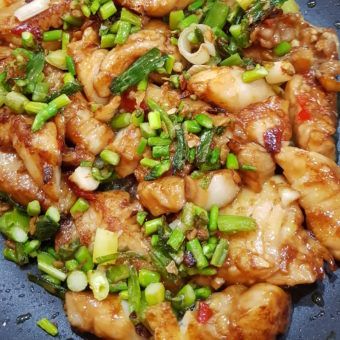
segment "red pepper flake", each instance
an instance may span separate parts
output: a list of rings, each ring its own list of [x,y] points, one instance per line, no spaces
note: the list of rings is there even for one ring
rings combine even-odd
[[[301,108],[297,116],[298,120],[303,122],[311,119],[312,118],[311,114],[307,108],[306,109],[308,98],[305,96],[299,96],[298,95],[297,100]]]
[[[206,324],[213,314],[213,312],[207,303],[200,301],[199,304],[197,316],[197,321],[202,324]]]
[[[95,200],[96,197],[94,193],[92,192],[83,190],[78,187],[75,183],[71,181],[67,178],[66,180],[68,185],[73,192],[74,192],[77,197],[80,197],[88,200],[91,201]]]
[[[276,153],[280,152],[281,149],[282,135],[283,134],[281,129],[277,127],[276,127],[268,129],[264,134],[264,138],[265,148],[269,153]]]
[[[11,28],[11,33],[15,34],[16,35],[21,35],[21,33],[27,31],[31,33],[35,36],[36,39],[41,39],[42,37],[42,33],[41,29],[37,26],[36,25],[32,25],[26,22],[17,26],[12,29]]]
[[[125,91],[121,96],[121,103],[120,105],[123,110],[127,112],[133,112],[136,108],[137,110],[137,104],[136,100],[131,94],[131,90],[129,91]],[[147,106],[145,102],[144,101],[140,104],[140,108],[144,110],[147,110]]]

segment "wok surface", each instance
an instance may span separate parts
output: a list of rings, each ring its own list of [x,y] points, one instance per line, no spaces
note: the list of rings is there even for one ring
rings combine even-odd
[[[90,335],[79,335],[71,329],[64,313],[62,303],[59,299],[48,294],[43,289],[27,280],[27,273],[35,270],[34,266],[30,266],[22,270],[14,264],[3,259],[0,254],[0,340],[9,340],[20,339],[27,340],[44,339],[49,336],[36,326],[36,322],[43,317],[47,317],[58,325],[59,333],[58,339],[72,340],[93,339]],[[329,275],[323,282],[306,286],[301,286],[291,289],[294,305],[291,325],[285,336],[281,337],[281,340],[315,339],[330,340],[340,339],[340,269]],[[340,0],[308,0],[299,0],[302,12],[308,21],[316,25],[337,28],[340,36]],[[316,305],[313,301],[320,294],[323,299],[323,304]],[[3,242],[0,238],[0,250],[2,255]],[[340,142],[338,138],[338,148],[340,160]],[[340,135],[340,120],[337,131]],[[338,113],[340,108],[338,104]]]

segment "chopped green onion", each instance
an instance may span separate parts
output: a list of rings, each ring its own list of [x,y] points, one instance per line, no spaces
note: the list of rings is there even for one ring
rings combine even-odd
[[[196,299],[205,299],[209,298],[212,293],[211,289],[208,287],[201,287],[196,289],[195,288],[195,293]]]
[[[112,283],[116,283],[123,280],[126,280],[130,275],[129,267],[127,265],[121,264],[123,265],[116,265],[112,266],[108,269],[106,273],[108,280]]]
[[[139,316],[140,312],[141,300],[141,291],[139,283],[138,276],[136,269],[132,266],[130,268],[130,275],[128,279],[128,299],[131,313],[133,311]]]
[[[37,323],[37,325],[41,328],[47,333],[52,336],[54,336],[58,335],[58,328],[46,318],[41,318]]]
[[[84,16],[88,18],[91,16],[91,11],[89,7],[90,6],[88,6],[84,4],[84,5],[81,6],[81,10]]]
[[[216,244],[208,244],[210,243],[203,245],[203,252],[205,256],[209,259],[211,259],[214,253],[216,246]]]
[[[137,147],[136,151],[139,156],[141,156],[144,152],[147,145],[147,139],[146,139],[142,137]]]
[[[148,113],[148,119],[151,130],[152,129],[156,130],[161,128],[162,127],[161,122],[160,113],[157,111],[152,111]],[[148,139],[154,138],[158,138],[156,137],[152,137]]]
[[[46,62],[59,69],[63,70],[67,70],[66,61],[66,51],[61,49],[61,50],[50,51],[49,53],[45,58]]]
[[[128,22],[132,25],[134,25],[140,27],[141,27],[142,23],[142,21],[141,17],[135,14],[123,7],[121,11],[121,14],[120,19],[123,21]]]
[[[93,269],[94,264],[93,263],[92,257],[87,247],[85,246],[81,246],[76,252],[74,256],[78,263],[82,266],[81,269],[82,270],[85,272],[89,271],[89,270]]]
[[[38,250],[41,244],[42,243],[38,240],[30,240],[32,241],[27,241],[24,245],[24,252],[28,255],[29,255],[34,252]]]
[[[68,72],[64,74],[63,79],[64,84],[71,83],[75,82],[75,78],[74,77],[71,73]]]
[[[165,288],[163,284],[163,283],[158,282],[156,283],[152,283],[147,286],[145,290],[145,299],[147,303],[149,306],[154,305],[156,305],[162,303],[165,299]]]
[[[147,212],[143,211],[138,211],[136,219],[138,224],[140,225],[144,225],[143,224],[145,220],[147,215],[148,215]]]
[[[213,120],[208,116],[204,114],[199,114],[195,116],[195,120],[197,121],[199,125],[208,129],[211,129],[213,126]]]
[[[33,34],[31,32],[25,31],[26,32],[22,32],[21,36],[22,42],[23,47],[26,48],[34,48],[35,46],[35,40]]]
[[[211,276],[218,274],[216,268],[212,267],[207,267],[202,269],[193,268],[189,268],[188,267],[187,272],[190,276],[194,275]]]
[[[55,260],[52,256],[47,253],[43,252],[40,252],[37,257],[38,263],[38,269],[55,278],[61,281],[65,281],[67,276],[64,272],[58,269],[53,266],[53,263]]]
[[[41,129],[47,120],[53,117],[57,114],[58,110],[58,109],[56,105],[51,103],[50,104],[39,112],[38,112],[32,125],[32,131],[35,132]]]
[[[171,11],[169,17],[169,25],[171,30],[173,30],[177,29],[179,24],[185,17],[183,10],[179,10],[175,11]]]
[[[217,221],[219,213],[219,209],[217,205],[213,205],[210,210],[209,217],[209,230],[212,232],[217,230]]]
[[[159,241],[159,235],[152,235],[151,240],[151,245],[154,247],[158,245]]]
[[[25,103],[29,102],[28,98],[22,94],[14,91],[10,91],[12,92],[8,92],[5,98],[5,105],[9,108],[15,112],[20,114],[24,113],[24,107]]]
[[[237,39],[239,38],[242,33],[242,26],[239,24],[234,24],[236,25],[231,25],[229,29],[229,31],[234,38]]]
[[[198,133],[201,131],[201,127],[196,120],[186,120],[183,124],[185,130],[189,133],[197,134]]]
[[[111,125],[113,129],[121,129],[126,127],[130,124],[131,120],[131,113],[122,113],[114,116],[111,122]]]
[[[131,28],[131,24],[127,22],[123,21],[120,21],[119,24],[118,30],[115,39],[115,44],[121,45],[125,43],[130,33]]]
[[[228,252],[228,244],[227,240],[223,239],[220,239],[220,240],[216,247],[212,258],[210,262],[210,263],[216,267],[221,267],[223,264],[227,256]]]
[[[220,64],[220,66],[239,66],[243,65],[243,61],[242,59],[238,53],[234,53],[236,54],[233,54],[227,58],[223,60]]]
[[[156,283],[160,282],[160,274],[154,271],[153,271],[146,269],[140,269],[138,274],[139,282],[142,287],[146,287],[152,283]]]
[[[109,286],[109,292],[112,293],[118,293],[122,291],[127,291],[128,287],[126,282],[119,282],[115,283],[110,283]],[[128,294],[127,297],[128,299]]]
[[[111,254],[100,256],[95,258],[95,262],[98,264],[101,264],[111,262],[117,259],[117,253],[113,253]]]
[[[168,56],[165,63],[165,69],[168,74],[171,74],[173,69],[174,64],[176,60],[174,56],[172,55],[168,55]]]
[[[287,41],[282,41],[275,47],[273,51],[274,51],[275,55],[280,57],[285,55],[289,53],[290,52],[292,47],[291,45],[292,44]]]
[[[67,260],[65,263],[65,268],[66,268],[68,272],[74,271],[74,270],[78,269],[79,265],[79,263],[74,259],[70,259],[72,260]]]
[[[256,230],[257,224],[256,226],[256,221],[252,218],[243,216],[225,215],[220,215],[218,218],[218,228],[220,231],[228,233],[247,232]]]
[[[70,74],[74,76],[76,75],[75,64],[73,58],[70,56],[66,56],[66,65],[68,70]]]
[[[180,307],[183,309],[189,308],[190,307],[195,303],[196,299],[196,297],[195,292],[193,288],[190,284],[186,284],[185,286],[181,288],[181,290],[177,293],[177,297],[181,297],[182,299],[180,303]]]
[[[49,84],[45,82],[40,82],[42,83],[37,83],[34,88],[32,99],[35,102],[44,102],[46,99],[48,94],[49,88]]]
[[[171,144],[171,140],[167,138],[155,137],[149,137],[148,140],[148,145],[151,146],[162,146],[169,145]]]
[[[242,78],[243,82],[248,83],[253,82],[257,80],[261,79],[267,76],[268,74],[268,72],[264,67],[257,64],[255,68],[251,70],[246,71],[242,74]]]
[[[217,1],[213,3],[206,16],[204,22],[204,24],[209,26],[213,28],[213,27],[217,27],[221,29],[226,25],[227,19],[229,11],[229,6],[224,3],[223,1],[219,0],[217,0]]]
[[[146,123],[141,123],[140,126],[142,136],[145,138],[153,137],[157,135],[156,131],[151,128],[149,124],[150,123],[144,122]]]
[[[171,37],[170,40],[171,45],[176,46],[178,45],[178,39],[174,37]]]
[[[226,166],[229,169],[237,170],[239,169],[239,165],[238,160],[235,154],[231,153],[229,153],[227,157]]]
[[[172,75],[169,77],[171,85],[175,88],[178,89],[180,85],[180,80],[179,75]]]
[[[136,109],[132,114],[131,119],[131,123],[137,127],[144,122],[144,111],[142,110],[140,110]]]
[[[195,238],[187,243],[186,246],[187,250],[191,252],[193,255],[196,261],[196,264],[197,268],[201,269],[207,267],[209,264],[205,256],[204,255],[202,247],[200,243],[197,238]]]
[[[67,48],[67,46],[70,40],[70,34],[66,32],[63,32],[62,35],[62,50],[66,50]]]
[[[101,48],[110,48],[114,46],[115,44],[115,39],[116,35],[114,34],[106,34],[101,37]]]
[[[3,255],[6,260],[16,263],[18,263],[17,256],[16,258],[15,250],[7,247],[3,249]]]
[[[82,198],[78,198],[77,200],[71,208],[70,211],[71,215],[74,217],[79,213],[83,213],[87,211],[89,208],[89,202]]]
[[[153,167],[149,173],[143,178],[148,181],[156,179],[160,177],[165,173],[170,170],[171,164],[169,160],[163,160],[165,161],[161,161],[160,164],[157,165]]]
[[[203,5],[205,1],[206,0],[196,0],[188,6],[188,10],[191,11],[195,11],[201,8]]]
[[[145,233],[148,236],[152,234],[157,232],[159,228],[160,227],[162,226],[164,222],[162,217],[157,218],[152,220],[150,220],[144,223]]]
[[[199,22],[199,17],[197,15],[193,14],[186,17],[182,20],[179,23],[177,27],[178,28],[182,31],[186,28],[192,25],[193,24],[198,24]]]
[[[119,296],[121,300],[127,300],[129,299],[129,295],[128,290],[123,290],[119,292]]]
[[[94,15],[95,13],[96,15],[96,13],[100,7],[100,1],[98,0],[93,0],[90,6],[91,13]]]
[[[29,202],[27,206],[27,214],[30,216],[38,216],[40,214],[41,210],[40,204],[38,200],[34,200],[34,201]]]
[[[107,150],[103,150],[100,154],[100,158],[105,162],[111,165],[115,166],[119,164],[120,160],[120,155],[113,151],[109,150],[105,149]]]
[[[242,165],[240,168],[241,170],[246,171],[257,171],[257,168],[255,166],[249,165]]]
[[[67,281],[66,280],[68,289],[72,291],[73,292],[80,292],[86,289],[88,282],[86,274],[83,271],[75,270],[68,274]]]
[[[155,158],[168,158],[170,154],[170,149],[169,145],[165,145],[167,146],[154,146],[152,149],[152,157]]]
[[[300,9],[298,4],[297,4],[295,0],[286,0],[281,6],[282,11],[283,9],[283,13],[299,13]]]
[[[146,77],[137,84],[137,90],[140,91],[146,91],[148,84],[148,78]]]
[[[109,292],[109,283],[107,278],[106,277],[105,272],[103,272],[99,270],[89,270],[87,273],[87,277],[89,285],[93,293],[95,300],[96,298],[99,302],[103,300],[108,296]]]
[[[52,31],[47,31],[43,33],[43,41],[47,42],[52,41],[58,41],[62,39],[62,35],[63,31],[61,30],[50,30]]]
[[[170,235],[169,240],[168,238],[167,244],[172,247],[175,251],[178,251],[183,242],[185,238],[185,236],[183,232],[178,228],[175,228]]]
[[[145,167],[150,168],[152,168],[161,163],[159,161],[147,158],[144,158],[140,160],[140,164]]]
[[[45,214],[48,217],[53,221],[57,223],[60,221],[60,214],[57,208],[53,206],[52,206],[48,208]]]
[[[111,0],[109,0],[109,1],[105,3],[100,7],[99,12],[100,15],[103,20],[105,20],[112,16],[113,15],[117,12],[117,8],[115,6],[114,2]]]

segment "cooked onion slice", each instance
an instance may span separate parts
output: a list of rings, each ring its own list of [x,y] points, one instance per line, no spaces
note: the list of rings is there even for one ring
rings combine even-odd
[[[202,24],[192,24],[191,26],[182,31],[179,38],[178,43],[179,50],[182,56],[186,59],[191,63],[195,65],[202,65],[208,62],[211,56],[215,56],[216,52],[214,44],[214,35],[210,27],[206,25]],[[203,34],[204,41],[196,52],[192,53],[192,47],[188,37],[189,33],[194,33],[196,28],[200,29]]]
[[[15,11],[14,16],[20,21],[24,21],[31,18],[44,11],[49,8],[49,0],[35,0],[31,2],[30,2],[19,8]]]
[[[290,62],[286,61],[279,61],[277,62],[269,63],[265,65],[266,68],[268,72],[268,74],[266,78],[267,83],[272,84],[279,84],[284,83],[290,80],[295,73],[295,70],[293,66]]]

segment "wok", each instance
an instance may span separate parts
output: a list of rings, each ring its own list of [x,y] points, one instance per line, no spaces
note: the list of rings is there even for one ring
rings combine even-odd
[[[44,339],[49,336],[36,326],[36,322],[43,317],[47,317],[58,325],[60,339],[72,340],[79,339],[94,339],[91,335],[77,334],[71,329],[63,310],[62,301],[55,297],[50,295],[41,288],[27,281],[27,273],[35,270],[34,265],[21,270],[14,264],[3,259],[0,254],[0,340],[7,340],[18,339],[29,340]],[[328,274],[324,281],[311,285],[297,287],[290,289],[292,295],[294,306],[290,328],[285,335],[279,339],[283,340],[314,339],[331,340],[340,339],[340,269],[335,272]],[[340,0],[307,0],[298,0],[303,14],[307,20],[316,25],[337,28],[340,35]],[[3,242],[0,238],[0,250],[2,255]],[[339,154],[338,161],[340,158],[340,142],[338,138],[338,146]],[[340,135],[340,123],[337,130]],[[337,111],[340,112],[340,104]]]

